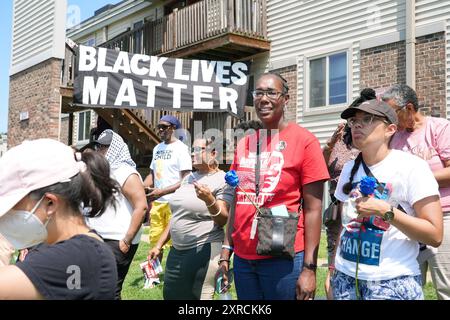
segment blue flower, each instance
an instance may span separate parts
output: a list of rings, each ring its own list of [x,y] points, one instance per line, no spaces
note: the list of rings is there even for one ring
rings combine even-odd
[[[368,196],[374,194],[377,184],[376,179],[373,177],[365,176],[360,182],[359,190],[364,196]]]
[[[252,204],[256,209],[259,215],[261,212],[258,204],[255,203],[247,193],[246,191],[239,186],[239,178],[235,170],[229,170],[225,175],[225,180],[228,185],[232,187],[237,189],[238,188],[244,193],[246,197]]]
[[[225,180],[227,184],[234,188],[238,186],[239,182],[239,178],[235,170],[231,170],[227,172],[225,176]]]

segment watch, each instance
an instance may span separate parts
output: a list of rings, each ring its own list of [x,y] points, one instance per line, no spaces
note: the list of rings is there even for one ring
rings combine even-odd
[[[390,210],[384,213],[382,217],[383,221],[388,222],[394,221],[393,220],[395,215],[393,210],[394,210],[393,206],[391,206]]]
[[[303,267],[310,270],[315,271],[316,271],[317,267],[317,265],[312,263],[303,263]]]

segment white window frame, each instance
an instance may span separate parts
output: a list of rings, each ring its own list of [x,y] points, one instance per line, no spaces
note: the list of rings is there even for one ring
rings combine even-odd
[[[352,97],[352,44],[345,44],[343,45],[316,51],[305,53],[303,57],[304,75],[303,82],[304,80],[304,111],[305,115],[314,115],[328,113],[333,113],[341,111],[348,106]],[[310,61],[321,58],[344,52],[346,52],[347,56],[347,99],[344,103],[333,105],[326,105],[318,107],[310,107],[310,65]],[[328,87],[329,75],[329,59],[326,59],[326,101],[329,101],[329,91]]]
[[[77,145],[84,145],[88,143],[89,143],[89,139],[90,131],[92,128],[93,111],[91,110],[85,110],[87,111],[82,111],[78,112],[77,117],[78,117],[76,135],[77,141]],[[80,118],[82,114],[87,114],[88,112],[90,113],[89,132],[87,132],[87,139],[79,140],[80,126]],[[84,134],[84,136],[86,136],[86,132],[83,132]],[[84,126],[82,129],[84,130]],[[86,122],[86,117],[85,120]]]

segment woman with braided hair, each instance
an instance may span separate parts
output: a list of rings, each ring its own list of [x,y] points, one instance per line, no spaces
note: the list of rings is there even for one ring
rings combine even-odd
[[[328,259],[328,270],[325,282],[325,290],[328,299],[332,299],[330,283],[330,278],[331,274],[334,269],[334,257],[341,224],[341,218],[339,202],[334,196],[338,180],[345,163],[354,159],[360,151],[352,146],[350,127],[344,123],[341,122],[323,149],[323,153],[328,169],[330,175],[329,188],[329,193],[331,202],[328,208],[324,211],[323,222],[326,231]],[[360,92],[360,96],[353,101],[349,107],[354,107],[359,105],[363,102],[369,100],[376,99],[376,92],[371,88],[365,88]]]
[[[424,298],[421,283],[420,269],[416,259],[420,242],[436,247],[440,245],[443,236],[442,217],[438,186],[426,162],[405,152],[389,149],[389,143],[397,128],[398,119],[394,110],[385,103],[374,100],[368,100],[355,107],[351,107],[342,112],[341,117],[346,120],[351,130],[353,145],[361,151],[355,160],[345,163],[334,195],[342,204],[342,229],[335,259],[335,270],[331,280],[334,298],[340,300],[419,300]]]
[[[361,151],[356,159],[345,164],[338,182],[334,196],[342,203],[342,229],[335,259],[335,270],[331,281],[334,299],[343,300],[361,299],[366,300],[419,300],[424,298],[421,283],[420,269],[416,259],[419,251],[418,241],[435,247],[439,246],[443,237],[442,211],[439,200],[438,186],[426,162],[405,152],[389,149],[389,143],[397,128],[398,119],[394,110],[385,103],[374,100],[362,102],[359,106],[347,108],[341,115],[351,129],[353,145]]]

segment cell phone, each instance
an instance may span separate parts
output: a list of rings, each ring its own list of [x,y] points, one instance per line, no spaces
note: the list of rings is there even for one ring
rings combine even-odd
[[[220,277],[218,277],[216,284],[216,292],[219,294],[226,292],[227,290],[231,288],[231,284],[229,282],[226,286],[224,283],[223,278],[221,275]]]
[[[221,291],[219,293],[221,294],[226,292],[231,288],[231,284],[229,284],[227,285],[222,287]]]

